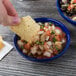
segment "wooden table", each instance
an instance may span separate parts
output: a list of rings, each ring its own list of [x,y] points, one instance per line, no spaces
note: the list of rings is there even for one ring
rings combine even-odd
[[[57,10],[56,4],[56,0],[22,0],[24,1],[20,0],[11,0],[11,1],[15,7],[20,17],[30,15],[34,18],[39,17],[47,17],[56,19],[64,23],[69,30],[70,30],[71,38],[71,44],[66,53],[61,57],[49,63],[40,63],[29,61],[25,59],[21,56],[19,54],[16,50],[15,48],[1,61],[0,62],[0,76],[76,76],[76,36],[75,31],[76,33],[76,27],[73,26],[63,19],[59,14]],[[13,45],[13,41],[14,33],[12,33],[7,27],[1,26],[0,26],[0,35],[2,35],[4,39],[5,40],[11,44]]]

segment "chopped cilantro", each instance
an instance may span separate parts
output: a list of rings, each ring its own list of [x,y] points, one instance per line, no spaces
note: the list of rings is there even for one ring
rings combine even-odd
[[[22,41],[26,44],[28,42],[26,41]]]
[[[42,26],[44,27],[44,23]]]
[[[56,45],[55,49],[56,47],[56,50],[60,50],[59,49]]]
[[[53,49],[53,46],[49,47],[52,49]]]
[[[40,44],[40,42],[38,41],[34,42],[37,44]]]
[[[22,47],[21,45],[21,49],[24,49],[23,45]]]
[[[35,43],[39,45],[43,45],[44,43],[45,42],[36,41]]]
[[[54,43],[58,40],[54,37],[53,40]]]
[[[40,42],[41,45],[45,44],[43,43],[45,42]]]
[[[40,29],[43,29],[44,27],[45,26],[40,26]]]
[[[55,34],[55,31],[52,30],[51,34]]]
[[[52,23],[49,23],[50,26],[52,26]]]

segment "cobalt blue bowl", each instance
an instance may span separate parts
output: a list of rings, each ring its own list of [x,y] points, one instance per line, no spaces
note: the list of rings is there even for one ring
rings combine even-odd
[[[66,34],[67,41],[65,47],[62,51],[62,52],[55,56],[51,58],[41,59],[32,58],[32,57],[25,55],[23,53],[19,48],[17,42],[19,38],[19,36],[15,35],[14,40],[14,44],[18,52],[25,58],[32,61],[39,62],[51,61],[57,58],[58,58],[64,54],[69,46],[70,42],[70,34],[68,30],[65,26],[65,25],[58,21],[54,19],[48,18],[35,18],[35,21],[38,22],[51,22],[55,24],[55,25],[60,27]]]
[[[64,14],[60,7],[60,1],[62,0],[57,0],[57,7],[58,11],[62,17],[70,23],[76,26],[76,21],[71,20],[71,19]]]

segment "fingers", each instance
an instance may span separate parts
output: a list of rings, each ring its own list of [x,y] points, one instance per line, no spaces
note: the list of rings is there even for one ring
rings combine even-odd
[[[2,9],[1,9],[3,13],[1,13],[2,15],[1,14],[2,18],[1,16],[2,20],[0,20],[1,23],[6,26],[11,25],[15,25],[19,23],[20,23],[20,18],[18,16],[16,11],[13,6],[9,0],[3,0],[3,4],[0,5]]]
[[[9,0],[3,0],[3,3],[7,11],[8,15],[13,16],[18,16],[16,11],[13,6]]]
[[[8,15],[7,20],[4,20],[3,25],[7,26],[11,25],[9,26],[14,25],[18,25],[16,24],[20,23],[20,18],[16,17],[13,17]]]
[[[15,25],[19,23],[20,23],[20,19],[17,15],[16,11],[12,5],[9,1],[10,0],[4,0],[4,4],[3,2],[0,2],[0,11],[1,9],[0,14],[0,23],[6,26],[11,25]]]

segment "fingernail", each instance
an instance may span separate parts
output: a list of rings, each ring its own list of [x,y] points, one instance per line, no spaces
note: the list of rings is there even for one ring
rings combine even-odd
[[[13,24],[17,24],[20,23],[21,19],[20,21],[20,18],[16,17],[13,19]]]

